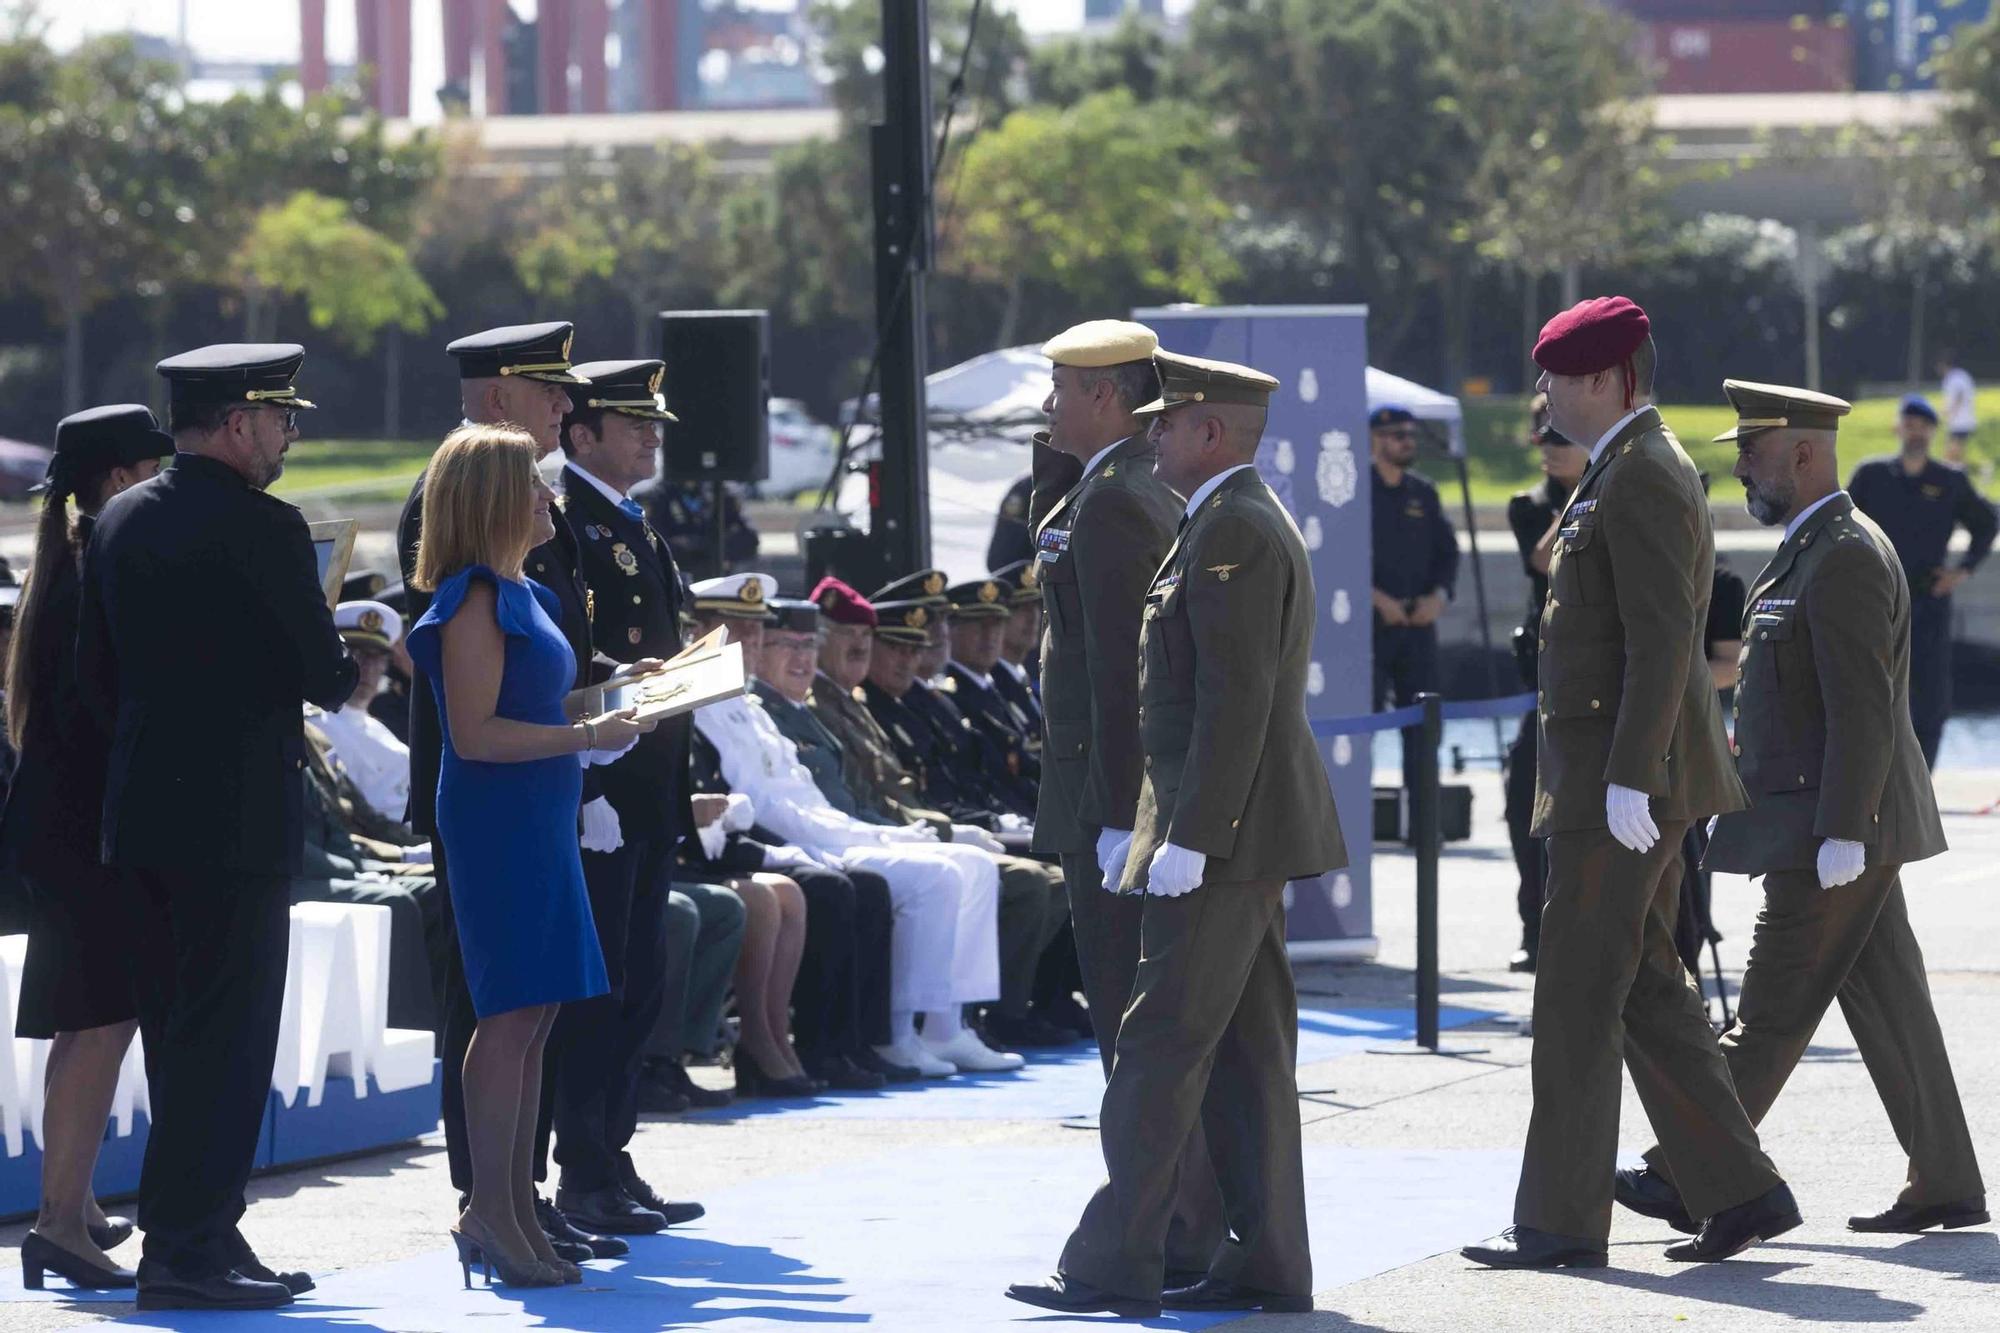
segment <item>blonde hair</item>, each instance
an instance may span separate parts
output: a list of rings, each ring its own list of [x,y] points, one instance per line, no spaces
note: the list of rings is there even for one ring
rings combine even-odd
[[[417,589],[431,592],[452,575],[472,565],[485,564],[504,577],[518,579],[533,538],[533,502],[538,451],[532,436],[516,426],[504,425],[463,425],[446,437],[428,465],[422,500],[422,522],[412,582]]]

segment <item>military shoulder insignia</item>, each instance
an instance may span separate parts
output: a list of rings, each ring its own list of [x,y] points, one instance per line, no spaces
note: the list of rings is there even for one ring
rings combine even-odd
[[[1116,475],[1116,464],[1109,464],[1103,470],[1101,474],[1104,478],[1109,478]]]
[[[1240,564],[1219,564],[1215,566],[1208,567],[1208,571],[1217,575],[1219,581],[1224,582],[1228,581],[1233,571],[1240,568]]]

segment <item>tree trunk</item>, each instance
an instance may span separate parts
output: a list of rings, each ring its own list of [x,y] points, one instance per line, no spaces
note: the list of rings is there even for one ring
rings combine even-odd
[[[631,356],[635,359],[651,359],[657,354],[653,349],[653,322],[658,313],[659,302],[654,299],[646,299],[640,294],[635,294],[629,303],[632,322]]]
[[[1920,252],[1916,258],[1912,286],[1912,302],[1906,361],[1906,388],[1912,391],[1919,389],[1924,380],[1924,351],[1927,293],[1926,257]]]
[[[1580,302],[1580,265],[1574,261],[1565,262],[1562,272],[1562,301],[1565,310]]]
[[[171,321],[172,307],[171,289],[165,289],[148,304],[148,320],[150,333],[151,361],[156,364],[168,356],[167,333]],[[157,417],[163,422],[169,421],[167,382],[155,374],[149,377],[151,405]]]
[[[392,324],[387,327],[384,345],[384,438],[393,440],[402,439],[401,412],[402,334],[400,325]]]
[[[72,301],[65,304],[64,385],[65,414],[82,410],[84,397],[84,312],[80,301]]]
[[[1012,346],[1021,310],[1023,290],[1023,281],[1020,273],[1017,269],[1010,277],[1005,303],[997,334],[995,349],[1003,349]]]
[[[1446,393],[1458,394],[1465,377],[1470,316],[1469,307],[1470,282],[1466,264],[1454,259],[1447,266],[1441,292],[1444,337],[1442,387]]]
[[[261,290],[255,283],[245,283],[243,290],[243,339],[247,344],[259,341],[257,334],[257,325],[261,300]]]

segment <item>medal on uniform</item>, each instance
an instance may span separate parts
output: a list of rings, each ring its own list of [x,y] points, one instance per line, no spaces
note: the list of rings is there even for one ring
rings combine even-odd
[[[636,556],[624,542],[613,543],[612,552],[614,561],[626,576],[630,577],[638,575],[639,568]]]

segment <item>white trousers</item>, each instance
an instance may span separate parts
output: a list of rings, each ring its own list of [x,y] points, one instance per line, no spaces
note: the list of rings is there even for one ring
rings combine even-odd
[[[999,874],[993,858],[976,847],[947,844],[903,844],[883,846],[860,844],[838,852],[847,864],[882,875],[890,889],[893,915],[891,1008],[900,1011],[928,1011],[998,999],[1000,989],[998,923]]]

